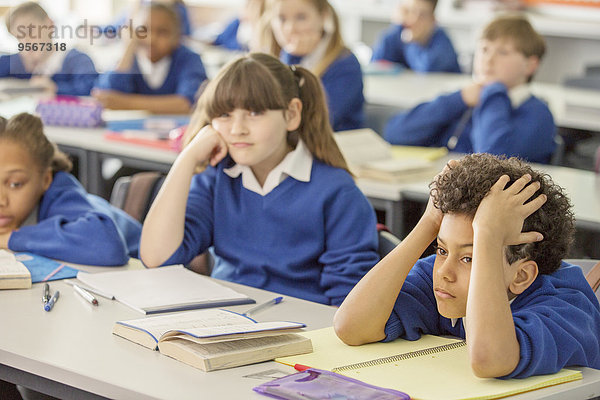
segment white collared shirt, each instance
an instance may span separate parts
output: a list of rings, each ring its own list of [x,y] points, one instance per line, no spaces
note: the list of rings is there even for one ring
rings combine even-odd
[[[142,51],[137,51],[136,57],[139,69],[145,81],[151,89],[158,89],[163,85],[169,72],[172,59],[170,56],[162,58],[162,59],[154,63],[147,57],[146,53]]]
[[[305,182],[309,182],[312,168],[313,156],[300,139],[295,149],[287,154],[279,164],[269,172],[263,186],[260,185],[250,167],[245,165],[236,164],[229,168],[223,170],[230,178],[236,178],[241,174],[243,187],[264,197],[273,190],[289,176],[299,181]]]
[[[522,84],[513,88],[508,91],[508,96],[511,102],[513,109],[516,109],[532,96],[531,88],[530,88],[529,84]]]

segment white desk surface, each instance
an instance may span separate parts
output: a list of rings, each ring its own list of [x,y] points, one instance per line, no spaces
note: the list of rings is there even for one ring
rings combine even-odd
[[[467,84],[471,79],[470,75],[462,74],[440,73],[419,74],[412,71],[405,70],[398,74],[388,75],[364,75],[364,94],[368,103],[384,105],[404,109],[409,109],[423,102],[431,100],[442,94],[459,90]],[[600,91],[573,88],[560,85],[533,81],[531,85],[532,92],[537,96],[547,102],[557,125],[562,127],[591,130],[600,132]]]
[[[42,284],[35,284],[31,290],[0,290],[0,320],[2,324],[0,331],[0,363],[21,370],[113,399],[200,399],[260,399],[264,397],[254,393],[251,388],[265,381],[243,377],[249,374],[274,369],[293,374],[294,369],[275,362],[264,363],[207,373],[111,334],[114,321],[139,318],[144,316],[120,303],[99,297],[100,306],[94,307],[75,294],[72,287],[61,281],[50,282],[51,290],[60,290],[61,295],[51,312],[44,312],[41,301]],[[292,320],[306,323],[309,330],[331,326],[335,308],[286,296],[283,302],[258,314],[256,318],[261,321],[276,320]],[[259,303],[274,298],[274,293],[227,282],[222,283],[250,296]],[[242,312],[254,305],[225,307]],[[108,270],[104,267],[96,267],[92,270]]]
[[[541,170],[549,174],[555,183],[564,188],[572,202],[575,218],[578,224],[590,224],[596,227],[600,227],[600,176],[591,171],[549,165],[533,164],[534,169]],[[358,179],[357,183],[362,192],[367,196],[384,200],[398,201],[410,193],[423,199],[427,198],[429,191],[428,185],[435,175],[432,171],[431,179],[422,179],[392,183],[383,182],[367,179]],[[439,172],[448,160],[461,158],[462,154],[452,153],[436,161]]]
[[[35,284],[31,290],[0,290],[0,318],[3,327],[0,331],[0,363],[33,374],[109,398],[120,399],[265,399],[250,389],[266,380],[245,377],[250,374],[275,369],[284,373],[294,373],[292,368],[274,362],[270,362],[206,373],[111,334],[113,323],[118,320],[140,318],[140,314],[117,302],[99,298],[100,306],[94,307],[75,294],[72,287],[61,281],[51,282],[52,290],[60,289],[62,295],[50,313],[44,311],[41,302],[42,284]],[[257,318],[264,321],[284,319],[305,322],[310,330],[330,326],[335,308],[286,296],[281,304],[263,311]],[[582,368],[584,380],[560,385],[512,397],[516,399],[585,399],[600,395],[600,370]],[[259,302],[271,299],[274,293],[226,282],[222,283],[250,296]],[[227,308],[243,311],[253,306],[245,305]],[[107,270],[101,267],[83,269],[94,271]]]

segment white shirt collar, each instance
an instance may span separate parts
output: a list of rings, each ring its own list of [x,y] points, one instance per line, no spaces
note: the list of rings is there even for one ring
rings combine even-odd
[[[313,157],[309,150],[307,149],[302,140],[299,140],[295,149],[287,154],[281,162],[272,170],[268,174],[263,186],[261,187],[249,166],[237,164],[229,168],[225,168],[224,171],[229,177],[236,178],[241,174],[243,187],[260,195],[265,196],[273,190],[289,176],[299,181],[305,182],[309,182],[311,173]]]
[[[513,88],[508,91],[508,95],[510,99],[512,107],[516,109],[532,96],[532,93],[529,84],[522,84]]]
[[[145,81],[151,89],[158,89],[163,85],[168,75],[172,59],[170,56],[162,58],[162,59],[154,63],[147,57],[146,53],[142,51],[138,51],[136,55],[137,63],[141,73]]]
[[[300,64],[303,67],[309,70],[313,71],[319,62],[325,57],[332,35],[326,33],[320,41],[312,52],[302,57]]]

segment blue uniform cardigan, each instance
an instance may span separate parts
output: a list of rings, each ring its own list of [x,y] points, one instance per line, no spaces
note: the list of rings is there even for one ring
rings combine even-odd
[[[236,18],[229,23],[225,28],[215,39],[212,44],[218,46],[231,50],[249,50],[244,46],[240,45],[237,39],[237,34],[239,27],[240,23],[240,19]]]
[[[512,107],[506,87],[500,83],[495,83],[485,87],[482,91],[479,105],[473,109],[472,117],[468,119],[453,151],[468,153],[477,153],[484,152],[498,155],[519,156],[531,162],[548,163],[556,147],[554,140],[556,129],[551,112],[545,103],[533,96],[516,108]],[[384,137],[391,144],[442,147],[447,145],[449,140],[456,132],[461,118],[468,108],[458,91],[448,95],[443,95],[430,102],[421,104],[409,111],[401,113],[391,118],[385,128]]]
[[[98,75],[91,58],[87,55],[75,49],[73,49],[68,52],[63,61],[63,63],[59,72],[50,77],[57,84],[57,95],[65,95],[88,96]],[[30,79],[33,75],[26,71],[23,63],[19,54],[12,54],[0,56],[0,77],[9,77],[21,79]]]
[[[344,170],[326,165],[318,160],[313,160],[310,182],[300,182],[289,176],[265,197],[242,187],[242,176],[232,179],[222,171],[233,163],[230,159],[226,159],[215,168],[211,167],[193,178],[187,203],[184,238],[180,246],[164,264],[187,263],[195,256],[212,246],[215,262],[212,277],[256,287],[325,304],[339,305],[357,282],[378,260],[376,223],[374,211],[349,174]]]
[[[38,210],[38,224],[22,227],[11,234],[8,245],[9,249],[16,252],[25,251],[60,260],[80,264],[109,266],[127,264],[129,256],[137,257],[141,230],[141,224],[123,211],[112,206],[102,198],[87,193],[78,181],[70,174],[63,172],[56,172],[52,183],[41,199]]]
[[[330,116],[330,121],[334,131],[339,131],[362,128],[365,120],[364,109],[363,82],[360,64],[354,54],[348,51],[341,54],[322,74],[321,79],[327,99]],[[281,61],[287,64],[300,64],[302,57],[294,56],[282,51],[280,57]]]
[[[401,40],[402,25],[393,25],[383,33],[374,46],[372,60],[385,60],[403,65],[405,67],[420,72],[453,72],[460,73],[460,68],[457,59],[457,55],[450,40],[442,28],[436,27],[430,39],[425,46],[415,42],[405,43]]]
[[[98,81],[97,86],[102,89],[110,89],[120,91],[126,93],[131,93],[149,95],[161,95],[176,94],[187,98],[192,105],[195,100],[195,96],[200,85],[206,78],[206,73],[199,55],[189,49],[181,44],[171,55],[172,59],[166,79],[160,87],[155,89],[149,87],[142,75],[136,59],[134,61],[131,71],[127,73],[111,72],[101,75]]]
[[[600,369],[600,305],[579,267],[563,262],[560,268],[552,274],[539,275],[529,287],[514,299],[511,306],[517,337],[520,347],[520,360],[515,370],[505,377],[509,378],[522,378],[534,375],[555,373],[565,366],[585,366]],[[433,290],[433,269],[435,254],[417,262],[408,275],[385,327],[386,337],[383,341],[391,341],[400,337],[410,340],[418,340],[422,334],[449,335],[465,338],[464,325],[459,322],[453,327],[450,319],[440,316]]]

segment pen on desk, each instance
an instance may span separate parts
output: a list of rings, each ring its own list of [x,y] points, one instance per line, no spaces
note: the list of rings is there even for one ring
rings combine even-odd
[[[58,299],[60,294],[61,293],[57,290],[52,296],[48,302],[46,304],[45,302],[44,309],[46,311],[51,311],[55,303]]]
[[[90,293],[92,293],[110,300],[114,300],[115,298],[114,296],[93,288],[85,287],[78,285],[74,282],[69,280],[64,281],[73,286],[78,286]]]
[[[44,284],[43,295],[42,300],[45,305],[50,299],[50,295],[49,284],[47,283]]]
[[[73,283],[73,287],[76,292],[87,301],[93,305],[98,306],[98,300],[91,294],[87,291],[81,287]]]
[[[256,306],[248,310],[244,313],[242,315],[248,316],[252,314],[256,313],[268,307],[278,304],[283,300],[283,296],[280,296],[270,300],[266,302]]]

